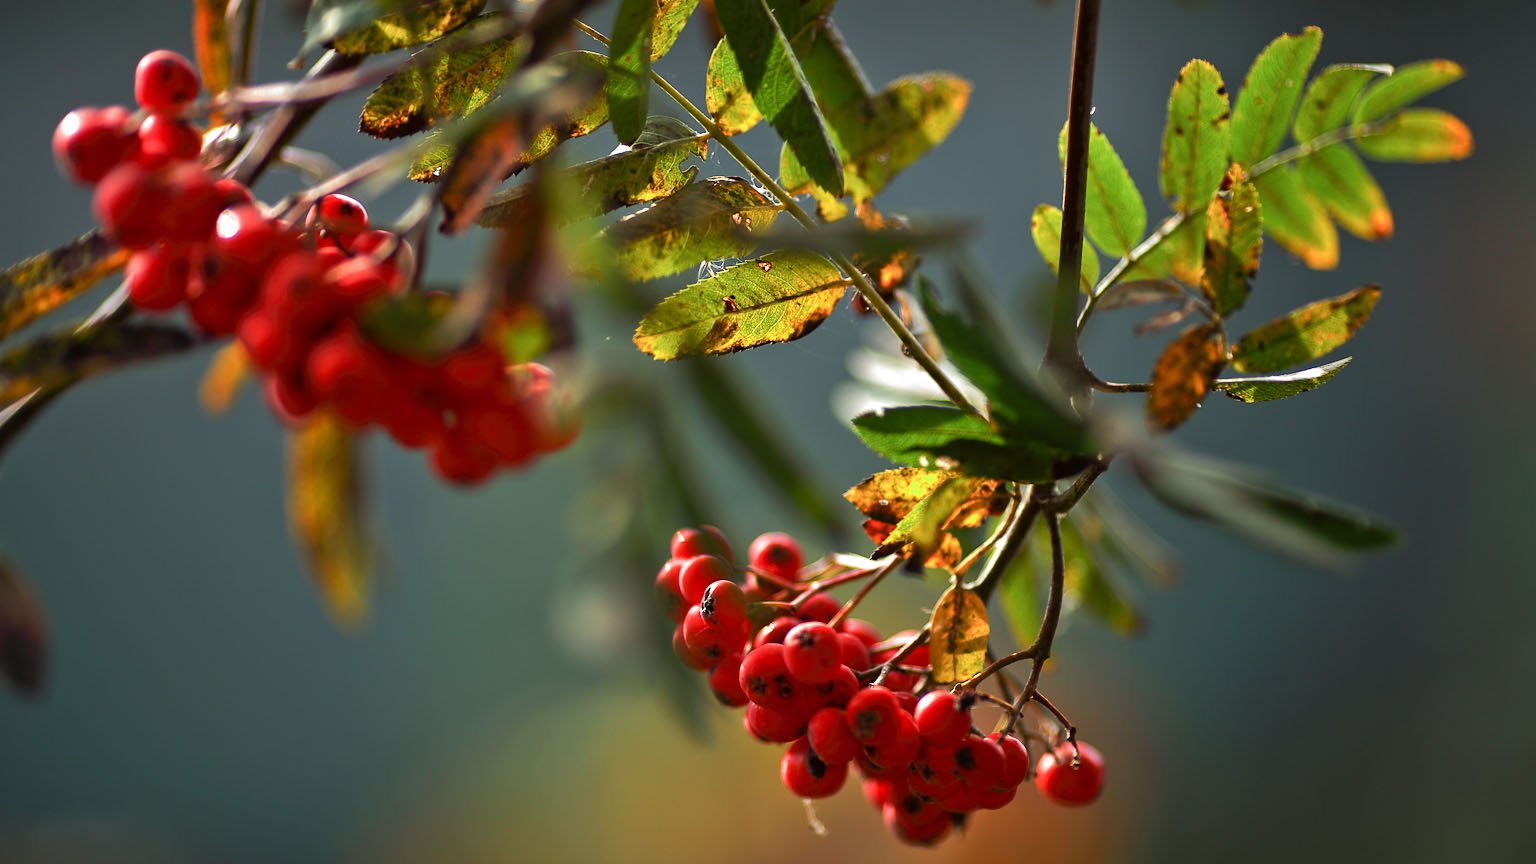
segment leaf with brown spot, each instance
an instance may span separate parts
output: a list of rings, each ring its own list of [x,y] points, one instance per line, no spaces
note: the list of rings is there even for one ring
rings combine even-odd
[[[1154,368],[1147,406],[1148,427],[1156,431],[1171,430],[1184,422],[1198,409],[1212,382],[1226,362],[1226,346],[1219,327],[1215,322],[1189,328],[1165,349]]]
[[[1111,256],[1120,257],[1126,256],[1144,235],[1147,218],[1147,212],[1141,195],[1123,162],[1103,132],[1095,125],[1090,124],[1084,219],[1084,230],[1095,245]],[[1068,128],[1064,124],[1058,138],[1058,155],[1064,171],[1066,166]]]
[[[953,472],[914,468],[896,468],[874,474],[846,491],[843,497],[863,514],[874,519],[894,524],[901,521],[918,503],[930,496],[937,487],[946,481],[961,476]],[[987,518],[1001,514],[1009,498],[998,480],[977,480],[970,494],[956,506],[945,527],[962,528],[978,526]]]
[[[1292,116],[1301,97],[1303,87],[1321,45],[1323,31],[1312,25],[1298,34],[1283,34],[1267,45],[1255,59],[1246,76],[1233,108],[1229,149],[1231,160],[1239,165],[1252,166],[1278,149],[1291,125]]]
[[[933,682],[938,685],[964,681],[984,669],[990,629],[985,602],[974,592],[957,585],[950,588],[940,597],[933,611],[930,623],[929,651]]]
[[[289,515],[291,531],[310,568],[311,575],[335,623],[351,628],[363,620],[372,586],[372,574],[362,517],[362,478],[354,436],[340,419],[328,412],[317,412],[298,430],[289,434]]]
[[[1262,230],[1260,201],[1256,187],[1249,181],[1240,166],[1233,166],[1228,174],[1229,187],[1226,194],[1213,197],[1207,211],[1203,274],[1199,287],[1219,317],[1227,316],[1241,307],[1247,298],[1251,281],[1257,273],[1262,245]]]
[[[509,81],[528,50],[528,40],[519,34],[461,48],[434,46],[424,50],[438,53],[429,62],[400,71],[388,77],[368,97],[361,112],[359,130],[378,138],[392,139],[423,131],[451,119],[470,115],[488,105]],[[465,28],[472,42],[474,29],[502,27],[498,17],[488,16]]]
[[[715,177],[687,185],[677,192],[627,216],[604,229],[593,242],[611,247],[618,273],[634,281],[653,279],[696,268],[700,261],[750,255],[758,246],[752,234],[770,227],[781,211],[747,180],[731,177]],[[590,268],[579,271],[590,276]]]
[[[1382,240],[1392,236],[1394,225],[1393,217],[1381,188],[1355,151],[1343,144],[1336,144],[1314,152],[1296,162],[1296,167],[1306,188],[1324,206],[1339,225],[1355,236],[1368,240]]]
[[[984,481],[974,478],[956,475],[943,480],[926,496],[915,504],[896,524],[891,533],[874,552],[875,557],[903,550],[918,560],[927,561],[941,546],[946,530],[952,527],[951,521]]]
[[[511,165],[516,161],[525,140],[527,119],[519,114],[510,114],[485,125],[459,148],[457,155],[444,176],[437,195],[444,214],[439,230],[446,235],[455,234],[472,225]]]
[[[99,231],[93,231],[66,245],[21,261],[0,273],[0,337],[6,336],[83,293],[103,278],[123,267],[130,254],[120,249]]]
[[[45,683],[48,664],[48,625],[35,592],[18,568],[6,557],[0,555],[0,673],[17,693],[30,697],[39,694]]]
[[[384,53],[433,41],[471,21],[486,6],[486,0],[418,0],[377,18],[366,25],[337,35],[332,42],[332,46],[339,54],[356,57]]]
[[[1330,380],[1348,364],[1352,358],[1345,358],[1317,367],[1290,373],[1261,376],[1217,379],[1215,387],[1237,401],[1248,403],[1271,401],[1298,395],[1316,388]]]
[[[1278,372],[1329,353],[1348,341],[1369,317],[1381,293],[1379,286],[1367,285],[1341,296],[1316,302],[1300,308],[1246,334],[1236,345],[1232,354],[1232,366],[1239,371],[1254,373]]]
[[[1220,74],[1212,64],[1203,60],[1191,60],[1180,72],[1170,95],[1159,167],[1160,189],[1177,211],[1192,213],[1205,205],[1217,188],[1226,169],[1230,122],[1229,100]]]
[[[243,385],[251,378],[251,366],[249,358],[239,341],[235,340],[216,351],[205,371],[200,384],[199,398],[204,410],[211,414],[223,414],[230,408]]]

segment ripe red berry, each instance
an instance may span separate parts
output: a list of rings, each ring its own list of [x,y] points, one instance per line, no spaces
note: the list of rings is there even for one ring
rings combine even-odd
[[[285,422],[294,426],[316,409],[317,403],[300,382],[286,375],[271,375],[264,380],[264,392],[270,408]]]
[[[138,151],[138,139],[128,128],[132,113],[123,106],[110,106],[105,108],[80,108],[67,114],[56,127],[52,141],[53,154],[61,169],[77,182],[89,185],[99,182],[114,168],[133,157]]]
[[[952,821],[942,809],[911,792],[898,798],[893,798],[882,807],[882,816],[888,830],[901,841],[914,845],[931,846],[943,839],[950,832]]]
[[[254,268],[265,268],[283,246],[282,231],[277,223],[263,215],[254,205],[237,205],[224,210],[218,215],[211,243],[212,250],[222,261]]]
[[[872,663],[870,653],[865,643],[855,636],[847,633],[838,633],[838,639],[840,650],[840,661],[842,665],[852,669],[862,671],[871,667]]]
[[[684,639],[689,648],[697,655],[717,660],[735,652],[739,652],[743,646],[745,634],[716,626],[703,619],[699,606],[691,606],[685,614],[683,625]]]
[[[179,114],[195,100],[201,87],[197,73],[189,60],[176,52],[165,50],[156,50],[145,55],[137,65],[134,83],[135,97],[140,107],[149,112],[173,115]]]
[[[749,700],[739,681],[739,668],[743,657],[738,651],[721,659],[710,671],[707,679],[710,687],[719,702],[727,706],[736,707],[747,705]]]
[[[237,335],[247,355],[259,369],[274,370],[290,365],[297,355],[297,345],[289,328],[266,309],[257,308],[244,316],[238,327]]]
[[[679,577],[680,588],[685,599],[691,604],[698,604],[702,599],[705,591],[713,582],[731,578],[731,568],[725,560],[713,555],[700,555],[686,559]]]
[[[682,528],[673,535],[670,546],[672,557],[685,559],[703,555],[716,555],[728,561],[734,560],[730,546],[719,529],[711,525],[701,528]]]
[[[680,623],[674,630],[672,636],[672,647],[675,655],[688,667],[696,670],[703,671],[711,668],[714,662],[709,658],[694,653],[687,645],[684,637],[683,628]]]
[[[1074,766],[1074,751],[1071,742],[1064,742],[1053,750],[1042,755],[1036,767],[1035,785],[1048,799],[1063,805],[1085,805],[1097,799],[1103,787],[1103,758],[1095,748],[1081,742],[1077,743],[1078,764]]]
[[[534,456],[532,431],[527,417],[515,403],[493,403],[468,409],[461,413],[461,422],[466,433],[474,440],[491,452],[504,465],[515,466],[527,463]]]
[[[837,628],[843,633],[855,636],[866,646],[871,648],[880,642],[882,638],[877,628],[869,622],[859,618],[845,618]]]
[[[905,776],[912,761],[918,757],[921,749],[921,742],[915,722],[909,714],[902,712],[895,715],[895,732],[888,740],[878,744],[867,744],[864,749],[865,764],[872,774],[887,776]]]
[[[746,597],[738,585],[728,580],[718,580],[709,585],[701,598],[699,605],[701,616],[708,622],[729,632],[735,633],[739,632],[744,640],[750,627]]]
[[[500,352],[486,343],[476,345],[457,351],[443,359],[440,368],[440,377],[446,389],[458,396],[469,398],[477,398],[501,386],[505,379],[505,362]]]
[[[164,311],[173,308],[186,300],[191,262],[186,250],[162,245],[133,254],[126,267],[124,285],[130,300],[137,308],[148,311]]]
[[[348,304],[358,304],[388,293],[392,288],[393,271],[370,258],[358,257],[341,262],[328,270],[325,278],[330,290],[342,301]]]
[[[828,763],[839,764],[851,761],[862,751],[861,746],[848,725],[846,711],[835,707],[825,707],[812,714],[808,726],[807,736],[812,747],[821,758]]]
[[[799,609],[799,616],[809,621],[830,622],[841,608],[841,604],[833,596],[826,594],[816,594],[809,598]]]
[[[801,681],[813,684],[831,680],[841,667],[841,648],[836,631],[824,623],[813,621],[808,621],[795,627],[786,634],[784,657],[789,672]]]
[[[989,737],[1000,745],[1005,757],[1005,765],[1001,781],[1004,786],[1017,787],[1028,777],[1030,766],[1030,758],[1025,744],[1020,738],[1005,732],[999,732]]]
[[[676,623],[681,623],[689,607],[681,593],[678,582],[678,578],[683,562],[670,558],[659,571],[655,580],[655,588],[658,601],[667,615]]]
[[[162,216],[172,204],[172,195],[164,174],[149,170],[133,162],[124,162],[111,170],[96,187],[93,197],[93,209],[102,228],[123,247],[132,250],[146,249],[163,238]]]
[[[753,647],[759,647],[768,644],[782,644],[789,631],[803,621],[797,617],[785,616],[774,619],[762,627],[753,638]]]
[[[794,582],[803,563],[803,555],[797,542],[790,535],[780,532],[770,532],[759,536],[750,545],[748,558],[750,566],[776,577],[785,582]]]
[[[476,485],[488,479],[496,468],[496,460],[492,454],[456,430],[450,430],[433,443],[431,451],[431,463],[435,471],[446,481],[460,485]]]
[[[813,750],[805,738],[799,738],[787,749],[781,760],[781,778],[784,785],[794,794],[803,798],[822,798],[831,796],[841,789],[847,778],[847,763],[828,764]]]
[[[830,680],[811,685],[811,695],[813,704],[817,707],[830,706],[844,708],[861,689],[858,679],[854,672],[846,667],[839,667],[834,677]]]
[[[871,686],[861,691],[850,700],[847,711],[851,728],[856,738],[863,744],[877,746],[893,740],[900,731],[898,717],[902,712],[895,694],[883,686]]]
[[[748,732],[762,741],[776,743],[788,743],[797,739],[804,733],[805,721],[788,709],[782,710],[765,706],[751,701],[746,707],[743,722]]]
[[[917,706],[914,716],[920,733],[924,739],[943,744],[959,744],[967,737],[971,726],[969,708],[950,691],[933,691],[923,696]]]
[[[1001,784],[1006,768],[1006,757],[998,743],[988,738],[973,734],[967,737],[957,748],[955,754],[956,772],[963,784],[974,789],[987,789]]]
[[[188,163],[177,163],[162,170],[170,201],[160,218],[160,229],[164,238],[172,242],[203,244],[207,241],[224,206],[222,194],[213,178],[200,166]]]
[[[788,711],[796,708],[804,693],[804,686],[790,674],[784,660],[784,649],[782,645],[770,644],[752,650],[744,656],[740,670],[740,683],[752,702],[782,711]]]
[[[369,224],[367,211],[361,203],[349,196],[337,193],[332,193],[322,197],[311,210],[307,222],[317,226],[343,240],[349,240],[358,236],[368,229]]]
[[[147,167],[156,167],[172,162],[196,161],[202,149],[202,135],[192,125],[181,119],[161,114],[151,114],[143,120],[138,129],[138,157]]]

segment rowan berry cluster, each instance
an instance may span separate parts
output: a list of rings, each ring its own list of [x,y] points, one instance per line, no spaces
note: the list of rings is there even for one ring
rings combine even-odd
[[[62,169],[77,181],[94,187],[93,208],[106,234],[131,253],[123,283],[129,299],[140,311],[165,312],[184,305],[193,325],[209,336],[235,335],[254,366],[263,372],[268,403],[283,419],[294,422],[325,406],[356,429],[379,425],[404,447],[429,449],[432,466],[446,480],[464,485],[482,482],[499,467],[515,467],[571,443],[576,429],[557,407],[550,370],[538,364],[507,365],[497,346],[482,338],[439,357],[423,358],[390,352],[367,337],[361,321],[372,306],[408,289],[416,268],[412,245],[391,231],[371,227],[364,205],[344,194],[323,195],[299,218],[288,221],[260,206],[243,182],[214,175],[199,162],[203,136],[184,116],[201,89],[193,65],[173,51],[154,51],[139,61],[134,81],[138,113],[123,106],[78,109],[67,115],[54,132],[53,148]]]
[[[1044,796],[1062,804],[1084,804],[1096,799],[1102,784],[1102,759],[1091,746],[1068,740],[1043,755],[1033,767],[1024,741],[1007,730],[987,735],[972,726],[975,691],[931,687],[928,648],[915,642],[916,630],[885,637],[869,622],[850,617],[840,603],[818,589],[797,542],[785,533],[767,533],[750,544],[744,578],[738,583],[732,548],[718,528],[683,528],[672,537],[671,556],[655,577],[658,598],[675,624],[672,642],[675,653],[688,667],[707,672],[708,685],[723,705],[745,708],[743,726],[758,740],[789,745],[781,760],[781,781],[792,793],[806,799],[827,798],[842,789],[853,767],[863,779],[864,796],[882,813],[887,828],[904,843],[936,844],[977,810],[1004,808],[1030,776]]]

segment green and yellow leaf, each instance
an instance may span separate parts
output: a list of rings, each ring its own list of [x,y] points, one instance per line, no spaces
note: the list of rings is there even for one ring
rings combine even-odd
[[[1214,386],[1232,398],[1245,403],[1255,403],[1287,398],[1315,389],[1330,380],[1350,362],[1352,358],[1347,357],[1321,366],[1295,372],[1264,376],[1218,379]]]
[[[1160,161],[1160,186],[1163,196],[1170,200],[1175,210],[1188,213],[1204,207],[1218,187],[1226,170],[1231,117],[1228,95],[1220,74],[1213,65],[1203,60],[1192,60],[1182,69],[1170,95]]]
[[[1433,59],[1404,65],[1374,84],[1360,100],[1353,116],[1354,123],[1366,123],[1383,118],[1408,105],[1461,79],[1465,72],[1459,64],[1445,59]]]
[[[1255,177],[1253,181],[1261,200],[1264,230],[1284,248],[1312,269],[1333,269],[1338,265],[1339,251],[1338,235],[1325,207],[1306,188],[1294,166],[1284,165]]]
[[[129,256],[127,250],[120,250],[99,231],[93,231],[63,246],[18,262],[0,273],[0,337],[4,337],[73,299],[125,265]]]
[[[1091,126],[1090,133],[1084,225],[1086,233],[1096,246],[1113,257],[1124,257],[1145,234],[1147,214],[1143,199],[1120,158],[1104,134],[1095,126]],[[1064,126],[1058,138],[1059,158],[1065,168],[1068,128]]]
[[[658,278],[697,267],[700,261],[749,255],[757,247],[750,234],[768,228],[781,211],[743,178],[718,177],[691,184],[606,228],[598,237],[613,250],[618,274],[635,281]]]
[[[1256,329],[1242,337],[1232,351],[1232,367],[1238,371],[1260,373],[1277,372],[1330,353],[1350,339],[1369,317],[1381,293],[1377,286],[1367,285],[1341,296],[1309,304]]]
[[[1242,306],[1248,296],[1250,283],[1258,271],[1262,240],[1260,201],[1256,187],[1248,181],[1239,166],[1233,166],[1229,175],[1230,183],[1227,196],[1214,196],[1207,210],[1203,271],[1200,285],[1202,292],[1219,316],[1227,316]]]
[[[310,568],[311,576],[333,620],[344,628],[359,625],[366,613],[372,586],[371,564],[362,514],[362,480],[355,438],[338,416],[322,411],[312,416],[301,429],[290,433],[288,468],[289,491],[288,512],[292,534]]]
[[[378,138],[393,139],[424,131],[448,120],[469,115],[489,104],[513,75],[527,50],[527,39],[520,36],[509,36],[461,49],[443,50],[430,62],[398,72],[385,79],[368,97],[362,110],[359,125],[360,131]],[[473,24],[471,28],[501,26],[495,18],[487,18]]]
[[[1037,249],[1053,273],[1058,273],[1061,241],[1061,231],[1063,215],[1060,209],[1048,204],[1040,204],[1031,215],[1031,233]],[[1086,293],[1091,293],[1098,280],[1100,272],[1100,262],[1097,251],[1085,240],[1083,249],[1079,280],[1080,287]]]
[[[939,599],[933,611],[930,622],[929,649],[933,683],[945,684],[963,681],[983,670],[990,631],[985,602],[974,592],[957,585],[947,590]]]
[[[462,26],[478,15],[485,5],[485,0],[425,0],[404,5],[399,9],[376,19],[366,26],[337,35],[331,45],[339,53],[350,56],[361,56],[384,53],[433,41]]]
[[[1371,80],[1380,75],[1390,75],[1393,70],[1391,66],[1366,64],[1335,64],[1327,67],[1313,79],[1302,98],[1292,129],[1293,135],[1298,142],[1306,142],[1320,135],[1343,127],[1350,121],[1351,111],[1360,94]]]
[[[0,356],[0,405],[6,405],[37,390],[68,386],[84,378],[128,364],[186,351],[195,343],[192,337],[185,329],[166,324],[129,321],[108,323],[83,329],[73,328],[39,337]]]
[[[1382,240],[1392,236],[1394,225],[1393,216],[1380,186],[1356,153],[1346,145],[1338,144],[1326,147],[1297,160],[1296,167],[1306,188],[1316,200],[1323,204],[1334,220],[1349,233],[1366,240]]]
[[[1384,121],[1380,129],[1357,138],[1355,143],[1363,155],[1373,160],[1395,162],[1432,162],[1461,160],[1471,155],[1474,145],[1472,133],[1465,123],[1454,115],[1439,109],[1409,108]]]
[[[1257,57],[1249,70],[1233,110],[1229,150],[1231,160],[1248,168],[1278,150],[1289,128],[1309,72],[1321,46],[1322,32],[1318,27],[1306,27],[1301,34],[1284,34],[1272,41]]]
[[[717,44],[708,62],[706,73],[706,108],[712,117],[726,135],[736,135],[751,129],[762,119],[762,115],[754,103],[728,41],[722,38]]]
[[[653,33],[658,7],[656,0],[619,0],[610,39],[606,92],[614,134],[622,144],[631,145],[640,135],[649,112],[650,72]]]
[[[927,498],[944,482],[962,476],[952,472],[911,468],[895,468],[876,473],[847,490],[842,496],[863,514],[877,520],[893,524],[899,523],[920,502]],[[1008,497],[1001,483],[995,480],[978,480],[965,500],[955,506],[948,524],[950,528],[976,527],[992,516],[1000,515],[1006,505]]]

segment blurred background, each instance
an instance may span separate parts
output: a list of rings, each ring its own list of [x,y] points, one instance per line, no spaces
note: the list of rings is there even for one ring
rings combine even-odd
[[[50,685],[37,702],[0,693],[0,862],[1001,861],[1534,860],[1536,645],[1528,621],[1536,596],[1530,552],[1536,416],[1528,381],[1536,365],[1532,65],[1523,37],[1536,23],[1527,3],[1110,2],[1104,6],[1095,114],[1152,204],[1168,86],[1191,56],[1214,61],[1234,91],[1253,55],[1275,35],[1317,23],[1327,34],[1318,63],[1454,58],[1469,77],[1427,101],[1464,117],[1478,138],[1471,161],[1435,166],[1373,165],[1396,213],[1396,238],[1374,246],[1346,237],[1337,271],[1310,273],[1271,244],[1244,324],[1374,281],[1386,291],[1346,373],[1318,392],[1267,406],[1217,400],[1177,437],[1188,446],[1262,466],[1301,486],[1371,508],[1402,526],[1408,541],[1344,576],[1302,570],[1158,508],[1116,469],[1108,482],[1179,551],[1184,573],[1173,589],[1144,596],[1147,634],[1127,642],[1084,620],[1067,629],[1045,686],[1109,760],[1107,793],[1096,807],[1066,811],[1028,792],[935,851],[897,845],[853,787],[817,809],[831,835],[817,838],[777,776],[778,749],[749,742],[732,711],[709,709],[702,738],[688,733],[637,645],[660,637],[648,593],[655,566],[617,575],[594,572],[587,553],[607,514],[614,439],[594,435],[532,469],[468,492],[442,486],[419,455],[370,441],[372,507],[384,554],[374,612],[358,634],[332,627],[286,535],[280,427],[252,391],[225,418],[206,417],[195,397],[207,352],[95,379],[65,395],[6,455],[0,470],[0,544],[37,586],[53,631]],[[954,70],[976,84],[965,121],[881,196],[883,210],[976,219],[975,253],[1021,321],[1046,272],[1026,235],[1031,208],[1060,198],[1055,139],[1064,114],[1072,3],[844,1],[835,17],[875,85],[925,68]],[[56,120],[74,106],[128,101],[136,58],[157,46],[191,52],[187,3],[4,3],[0,82],[7,108],[0,260],[9,264],[89,229],[88,195],[55,173],[48,140]],[[875,323],[839,313],[809,339],[718,360],[752,383],[829,498],[882,466],[828,409],[848,352]],[[799,530],[814,557],[827,543],[753,479],[707,419],[685,402],[681,435],[706,463],[715,519],[742,547],[764,529]],[[1091,364],[1110,379],[1142,378],[1161,342],[1131,339],[1129,317],[1105,316],[1085,346]],[[595,315],[583,320],[583,354],[645,381],[672,373],[630,349],[627,322]],[[354,132],[356,98],[332,106],[301,140],[349,164],[379,149]],[[286,79],[300,24],[280,3],[268,3],[260,44],[260,79]],[[699,101],[709,44],[694,25],[659,68]],[[887,629],[918,624],[933,585],[898,587],[870,616]],[[480,264],[483,237],[433,248],[432,279],[459,280]],[[742,138],[755,157],[777,162],[770,130]],[[410,200],[400,189],[369,206],[386,219]],[[612,135],[604,129],[583,146],[605,153]],[[704,174],[736,172],[713,153]]]

